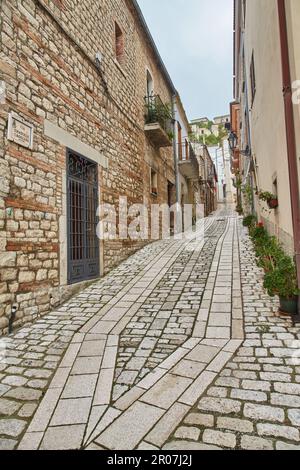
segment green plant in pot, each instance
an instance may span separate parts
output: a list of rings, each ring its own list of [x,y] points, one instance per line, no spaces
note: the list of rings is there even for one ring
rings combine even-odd
[[[243,222],[243,226],[245,227],[249,227],[249,228],[254,226],[257,220],[256,216],[252,215],[247,215],[249,216],[244,217]]]
[[[283,250],[276,237],[269,237],[267,238],[261,239],[257,242],[256,247],[257,254],[258,258],[258,265],[263,268],[264,268],[265,272],[269,272],[274,270],[277,265],[279,259],[286,255]]]
[[[259,224],[253,225],[250,226],[250,234],[253,239],[255,244],[263,243],[267,240],[268,236],[268,234],[263,224],[263,223],[260,222]]]
[[[280,308],[282,312],[289,314],[297,314],[297,303],[300,292],[298,288],[297,281],[296,267],[292,258],[283,254],[282,256],[277,259],[274,268],[266,272],[264,282],[264,286],[267,290],[269,295],[273,297],[278,294],[280,300]]]
[[[259,195],[259,199],[267,203],[270,209],[276,209],[279,205],[278,198],[276,195],[269,192],[260,192]]]

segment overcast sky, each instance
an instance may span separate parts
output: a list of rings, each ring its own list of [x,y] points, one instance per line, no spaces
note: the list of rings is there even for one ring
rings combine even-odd
[[[138,0],[148,25],[161,55],[175,85],[180,94],[189,119],[193,119],[204,116],[212,118],[218,115],[229,114],[229,103],[232,99],[232,49],[233,39],[232,32],[233,18],[232,0]]]

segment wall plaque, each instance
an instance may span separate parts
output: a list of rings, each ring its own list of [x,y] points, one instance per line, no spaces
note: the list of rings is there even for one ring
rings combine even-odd
[[[24,147],[31,149],[33,148],[33,134],[34,130],[33,125],[14,112],[10,112],[8,119],[8,129],[7,136],[8,140],[12,141]]]

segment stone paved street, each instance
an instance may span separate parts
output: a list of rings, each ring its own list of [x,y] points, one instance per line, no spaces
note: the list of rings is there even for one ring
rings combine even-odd
[[[277,301],[268,297],[262,288],[262,271],[256,266],[251,242],[238,217],[228,208],[221,208],[214,216],[205,219],[205,238],[202,244],[198,239],[161,241],[148,246],[133,256],[103,279],[89,287],[58,310],[2,340],[0,371],[0,449],[184,449],[279,449],[300,448],[300,328],[284,317],[279,317]]]

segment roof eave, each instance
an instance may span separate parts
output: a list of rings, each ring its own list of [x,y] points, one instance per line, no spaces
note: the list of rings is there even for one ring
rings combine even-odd
[[[133,6],[136,12],[142,27],[152,48],[157,60],[163,74],[171,89],[173,94],[176,95],[177,91],[175,87],[167,69],[162,59],[151,33],[144,17],[140,7],[139,6],[137,0],[131,0]]]

